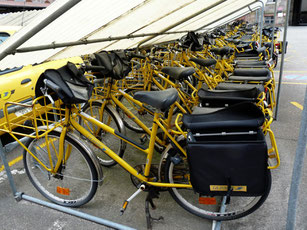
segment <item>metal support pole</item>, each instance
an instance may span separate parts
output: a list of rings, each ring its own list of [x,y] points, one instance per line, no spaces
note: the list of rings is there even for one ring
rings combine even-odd
[[[69,214],[86,220],[100,224],[106,226],[116,229],[129,230],[133,230],[135,229],[127,226],[126,226],[107,220],[97,217],[78,211],[65,207],[44,201],[30,196],[28,196],[22,193],[17,191],[8,163],[5,156],[5,152],[12,149],[16,147],[16,143],[9,144],[4,147],[3,146],[1,140],[0,141],[0,156],[4,166],[14,197],[17,201],[24,200],[25,200],[50,208]]]
[[[6,171],[7,176],[12,190],[14,196],[14,198],[17,193],[17,190],[11,173],[8,163],[5,156],[5,151],[2,144],[2,142],[0,139],[0,156],[3,163],[4,167]]]
[[[141,37],[150,36],[154,36],[171,34],[186,33],[190,31],[171,31],[173,32],[168,32],[150,33],[138,34],[134,34],[123,36],[109,37],[105,38],[93,39],[89,39],[91,40],[84,39],[76,41],[59,43],[55,43],[44,45],[33,46],[21,48],[19,48],[11,52],[10,54],[17,53],[22,53],[36,51],[49,49],[53,49],[65,47],[80,45],[83,45],[95,43],[110,41],[113,41],[125,39],[131,39]]]
[[[187,21],[209,10],[213,8],[226,1],[227,0],[220,0],[205,8],[183,19],[176,23],[169,26],[161,31],[161,32],[165,32]],[[137,46],[137,49],[143,44],[148,41],[151,40],[157,36],[152,36],[150,37],[145,39],[141,41],[140,42]]]
[[[239,15],[235,18],[233,18],[225,22],[223,22],[223,24],[220,24],[215,27],[210,29],[210,30],[220,26],[224,24],[228,25],[227,24],[232,21],[245,15],[249,13],[245,13],[240,15]],[[250,8],[250,13],[252,13],[253,12]],[[215,21],[214,23],[216,23]]]
[[[265,6],[263,2],[262,1],[258,1],[261,2],[262,5],[260,17],[261,21],[260,19],[260,29],[259,33],[260,39],[259,44],[261,48],[262,45],[262,36],[263,26],[264,14],[264,10]]]
[[[286,18],[284,24],[283,44],[281,63],[280,66],[280,69],[279,76],[277,93],[276,104],[275,116],[275,120],[277,120],[278,115],[279,103],[281,87],[283,71],[284,61],[285,54],[286,48],[286,44],[287,32],[289,17],[290,12],[290,8],[291,0],[289,0],[287,1]]]
[[[221,228],[221,221],[213,221],[212,228],[212,230],[220,230]],[[228,197],[224,196],[221,204],[220,211],[221,212],[225,212],[226,210],[226,202],[227,198]]]
[[[259,9],[258,18],[258,34],[260,34],[260,30],[261,24],[260,26],[261,22],[260,24],[261,16],[261,8]]]
[[[276,23],[277,7],[277,0],[275,0],[274,11],[274,15],[273,30],[272,34],[271,49],[270,55],[271,59],[273,57],[274,43],[274,38]]]
[[[23,44],[34,35],[47,26],[57,18],[70,9],[81,1],[82,0],[69,0],[68,2],[48,16],[41,21],[38,25],[34,27],[13,43],[0,52],[0,61],[5,58],[8,54],[10,54]]]
[[[54,209],[71,215],[100,224],[116,229],[125,230],[134,230],[134,228],[133,228],[119,224],[118,224],[114,222],[103,219],[78,211],[65,207],[51,203],[41,200],[37,199],[33,197],[22,194],[21,196],[23,200],[25,200]]]
[[[239,11],[245,8],[246,7],[247,7],[254,3],[258,1],[259,0],[257,0],[253,2],[245,5],[241,7],[240,8],[235,10],[224,16],[223,17],[222,19],[227,17],[238,11]],[[203,26],[196,30],[194,31],[198,31],[204,29],[206,28],[204,27],[210,26],[212,24],[216,23],[218,20],[211,22]]]
[[[82,45],[109,41],[113,41],[125,39],[131,39],[141,37],[150,36],[153,38],[160,35],[176,34],[181,33],[185,33],[189,32],[188,30],[186,31],[173,31],[169,32],[165,31],[154,33],[134,34],[123,36],[111,37],[95,39],[88,40],[86,39],[71,42],[55,43],[44,45],[35,46],[20,48],[15,49],[11,49],[5,52],[8,54],[20,53],[29,52],[43,50],[49,49],[53,49],[71,46]],[[255,1],[244,6],[230,13],[225,16],[226,17],[234,13],[235,12],[240,10],[258,1],[256,0]],[[202,30],[205,27],[210,25],[216,22],[217,21],[214,21],[194,31]]]
[[[291,185],[288,203],[287,223],[286,228],[288,230],[294,230],[295,228],[296,211],[297,207],[299,188],[301,178],[302,170],[304,166],[304,159],[306,154],[307,132],[307,88],[305,94],[304,108],[302,113],[301,124],[298,142],[297,145],[295,158],[293,168]]]
[[[8,153],[12,151],[16,148],[20,146],[20,144],[16,141],[12,142],[11,142],[5,145],[4,148],[5,152]],[[24,144],[28,141],[29,141],[30,137],[24,137],[18,140],[20,141],[20,142]]]

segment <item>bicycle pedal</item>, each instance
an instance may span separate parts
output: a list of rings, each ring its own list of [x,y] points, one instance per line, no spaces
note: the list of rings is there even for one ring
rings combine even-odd
[[[120,212],[121,217],[124,213],[129,203],[129,201],[125,200],[123,205],[120,211]]]
[[[122,208],[120,210],[120,215],[122,216],[124,213],[130,201],[134,198],[141,192],[145,190],[145,186],[143,183],[138,189],[138,190],[131,195],[128,199],[124,201]]]

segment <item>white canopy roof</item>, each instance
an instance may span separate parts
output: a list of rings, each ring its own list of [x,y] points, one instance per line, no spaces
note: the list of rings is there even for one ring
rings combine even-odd
[[[169,32],[183,32],[152,37],[148,35],[141,37],[130,39],[123,39],[75,46],[21,53],[6,56],[0,63],[0,69],[9,68],[28,64],[32,64],[50,60],[82,55],[104,50],[111,50],[118,49],[133,48],[144,42],[142,45],[154,44],[179,38],[184,35],[187,31],[204,30],[217,26],[239,17],[261,6],[260,1],[250,0],[128,0],[82,0],[61,15],[22,44],[19,48],[53,44],[76,41],[97,39],[122,36]],[[45,19],[63,7],[66,3],[79,0],[58,0],[42,11],[27,25],[20,30],[9,39],[0,45],[0,53],[7,52],[11,52],[13,47],[21,40],[39,26],[41,21]]]

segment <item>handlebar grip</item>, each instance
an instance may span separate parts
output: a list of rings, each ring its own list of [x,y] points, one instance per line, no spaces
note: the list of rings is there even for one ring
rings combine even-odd
[[[104,71],[107,69],[103,66],[97,66],[89,65],[85,65],[85,69],[87,70],[98,71]]]
[[[61,91],[61,88],[57,85],[51,81],[47,79],[44,79],[44,82],[46,86],[55,92],[58,93]]]

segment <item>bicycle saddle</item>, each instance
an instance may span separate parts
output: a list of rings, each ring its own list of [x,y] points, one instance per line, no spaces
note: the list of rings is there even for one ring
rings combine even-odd
[[[264,86],[261,84],[240,84],[232,83],[222,82],[218,84],[218,86],[214,89],[223,90],[237,90],[250,89],[256,87],[259,93],[260,92],[264,92]]]
[[[229,78],[231,80],[235,80],[235,79],[239,80],[245,78],[248,80],[248,79],[252,78],[258,80],[265,81],[269,81],[271,78],[271,73],[268,69],[264,68],[260,68],[262,69],[235,69],[233,73]]]
[[[192,58],[189,60],[204,67],[208,67],[212,65],[216,64],[216,60],[212,59],[206,59],[196,58]]]
[[[254,104],[250,102],[243,102],[225,108],[212,113],[204,114],[184,114],[182,120],[185,127],[189,129],[193,132],[206,131],[211,131],[235,129],[236,130],[241,129],[254,130],[259,128],[263,124],[264,120],[264,116],[261,110]]]
[[[213,48],[209,50],[217,55],[223,56],[226,55],[230,54],[235,51],[234,50],[234,49],[230,47],[224,47],[220,48]]]
[[[164,73],[168,75],[170,75],[170,77],[176,80],[183,80],[187,78],[189,76],[195,73],[195,71],[193,67],[183,67],[185,68],[179,67],[164,67],[160,70]]]
[[[231,75],[233,76],[229,76],[228,80],[235,81],[246,81],[248,82],[253,81],[259,81],[266,82],[271,80],[271,77],[269,76],[243,76]]]
[[[178,93],[176,89],[174,88],[170,88],[165,90],[159,91],[139,91],[135,93],[133,98],[140,101],[152,106],[153,107],[162,111],[166,111],[178,98]]]
[[[225,104],[231,105],[232,104],[243,102],[243,101],[256,102],[259,93],[258,89],[255,87],[250,89],[232,90],[216,90],[202,89],[204,88],[199,89],[198,94],[199,97],[203,106],[217,107],[221,107],[225,106]]]
[[[257,66],[262,65],[266,66],[266,64],[267,66],[266,61],[252,60],[243,60],[245,61],[240,60],[236,60],[235,63],[235,65],[240,65],[244,66],[243,65],[247,67],[250,66]]]

